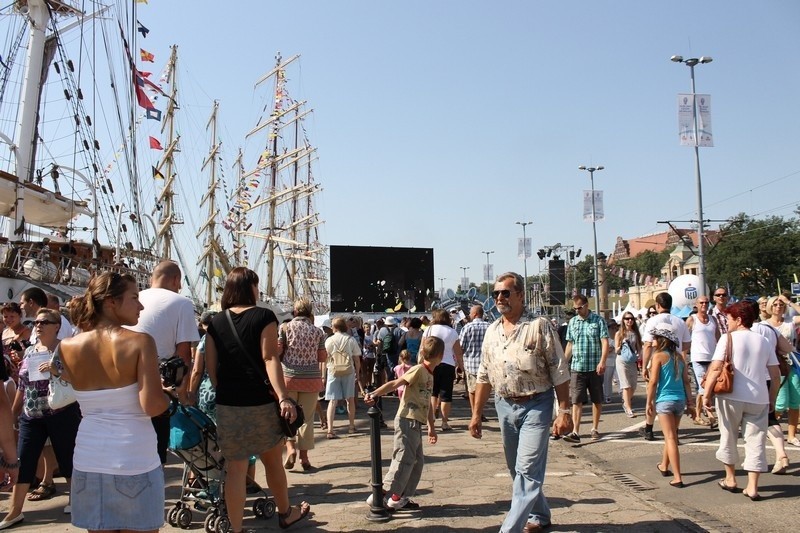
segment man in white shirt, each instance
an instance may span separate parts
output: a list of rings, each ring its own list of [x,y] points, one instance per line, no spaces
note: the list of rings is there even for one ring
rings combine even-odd
[[[131,330],[151,335],[155,341],[159,361],[166,360],[177,354],[186,364],[188,370],[191,366],[191,345],[200,339],[195,317],[194,306],[189,299],[178,294],[181,288],[182,273],[179,266],[171,261],[161,261],[154,270],[151,279],[151,288],[139,292],[139,300],[144,307],[135,326],[127,327]],[[158,439],[158,449],[163,465],[166,461],[166,451],[169,439],[169,418],[165,416],[152,418]],[[185,378],[176,390],[180,403],[188,401],[186,392],[188,388],[189,380]]]
[[[684,361],[688,361],[688,354],[691,348],[691,333],[682,319],[670,314],[672,306],[672,296],[667,292],[661,292],[656,297],[656,306],[657,314],[648,319],[645,328],[645,333],[642,337],[643,351],[642,371],[645,381],[649,381],[649,364],[654,342],[652,332],[656,325],[666,323],[672,324],[680,343],[677,347],[678,351],[683,355]],[[655,440],[653,429],[655,415],[646,417],[646,425],[640,429],[640,433],[645,439],[650,441]]]

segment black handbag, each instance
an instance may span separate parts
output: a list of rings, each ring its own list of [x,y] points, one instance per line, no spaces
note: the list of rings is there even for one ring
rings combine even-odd
[[[240,349],[241,354],[241,358],[246,360],[256,372],[259,377],[262,378],[264,383],[267,387],[271,396],[275,399],[274,403],[279,423],[283,434],[288,438],[294,438],[300,428],[305,422],[304,412],[301,406],[290,397],[283,401],[290,401],[294,405],[296,412],[296,418],[291,422],[281,415],[280,400],[271,384],[267,375],[265,369],[254,363],[253,360],[246,356],[247,352],[233,323],[229,310],[226,310],[225,315],[232,333]]]

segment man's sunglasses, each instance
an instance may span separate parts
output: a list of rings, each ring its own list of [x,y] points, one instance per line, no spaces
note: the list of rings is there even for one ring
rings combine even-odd
[[[60,322],[51,321],[47,320],[36,320],[32,323],[36,326],[47,325],[51,325],[60,324]]]
[[[509,298],[512,292],[512,291],[508,289],[505,289],[501,290],[495,290],[491,293],[495,299],[501,296],[504,298]]]

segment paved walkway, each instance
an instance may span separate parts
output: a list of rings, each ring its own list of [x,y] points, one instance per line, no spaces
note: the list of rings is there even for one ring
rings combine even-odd
[[[292,502],[306,500],[312,503],[312,518],[291,529],[299,531],[406,531],[419,530],[435,532],[460,531],[497,532],[510,503],[510,476],[505,468],[498,425],[490,406],[482,440],[472,439],[467,431],[468,407],[466,400],[457,399],[454,407],[453,432],[440,433],[439,444],[426,446],[426,465],[416,499],[422,507],[418,513],[397,514],[384,524],[367,521],[368,507],[364,501],[370,492],[370,440],[367,430],[369,420],[363,402],[358,407],[359,434],[346,436],[346,422],[341,415],[337,421],[341,439],[327,440],[318,430],[316,448],[309,454],[316,471],[304,473],[298,464],[288,475]],[[646,491],[636,490],[636,480],[618,479],[595,468],[589,461],[590,456],[561,442],[551,442],[545,490],[553,512],[553,531],[602,532],[665,532],[712,531],[716,529],[696,525],[686,516],[651,499]],[[26,502],[24,522],[12,529],[18,531],[75,531],[61,511],[66,502],[64,480],[59,480],[60,496],[46,502]],[[173,503],[178,493],[180,465],[173,461],[168,467],[168,504]],[[266,531],[279,529],[277,519],[257,519],[247,510],[244,526]],[[384,430],[381,438],[385,473],[391,454],[391,431]],[[384,399],[387,421],[396,409],[397,399]],[[191,530],[202,530],[203,513],[195,510]],[[3,509],[7,509],[9,495],[2,495]],[[263,482],[263,468],[259,466],[258,480]],[[165,526],[164,531],[177,532],[181,529]]]

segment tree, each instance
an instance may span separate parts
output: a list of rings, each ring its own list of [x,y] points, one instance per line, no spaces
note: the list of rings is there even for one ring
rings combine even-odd
[[[734,295],[747,296],[777,294],[779,281],[782,289],[788,287],[794,275],[800,273],[800,221],[796,218],[786,219],[780,216],[772,216],[758,221],[741,212],[721,227],[721,241],[707,253],[707,282],[711,288],[718,286],[727,286]]]

